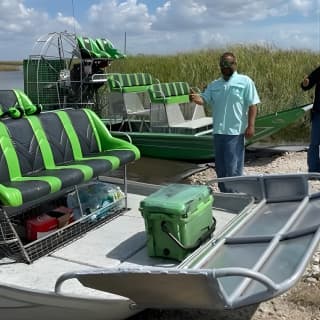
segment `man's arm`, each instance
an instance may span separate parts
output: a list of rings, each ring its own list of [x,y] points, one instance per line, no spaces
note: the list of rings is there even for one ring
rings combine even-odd
[[[248,139],[252,137],[254,135],[255,131],[255,121],[257,113],[257,107],[256,105],[252,105],[249,107],[248,116],[248,125],[245,131],[245,138]]]

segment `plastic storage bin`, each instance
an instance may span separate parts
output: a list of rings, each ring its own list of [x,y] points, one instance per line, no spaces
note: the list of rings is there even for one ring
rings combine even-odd
[[[213,197],[211,191],[207,186],[178,184],[171,184],[162,188],[144,199],[140,204],[140,210],[144,218],[147,235],[147,248],[149,256],[167,257],[181,261],[192,251],[199,246],[204,239],[210,236],[215,227],[215,220],[212,214]]]
[[[99,181],[95,181],[85,184],[78,186],[78,195],[76,191],[75,191],[68,194],[67,199],[67,203],[68,207],[73,209],[73,216],[74,220],[78,220],[85,216],[92,215],[92,217],[96,219],[100,219],[105,217],[109,214],[115,211],[122,210],[125,206],[125,195],[118,186],[112,184]]]

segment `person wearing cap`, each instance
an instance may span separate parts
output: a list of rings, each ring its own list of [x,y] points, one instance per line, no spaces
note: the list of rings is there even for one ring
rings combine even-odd
[[[260,101],[255,85],[252,79],[247,76],[237,72],[237,60],[235,55],[231,52],[226,52],[220,57],[219,64],[221,72],[221,77],[211,82],[202,93],[198,94],[193,91],[190,94],[190,100],[200,105],[212,108],[213,122],[213,128],[215,155],[215,168],[218,178],[222,177],[239,176],[243,174],[245,147],[245,139],[251,138],[255,132],[255,121],[257,113],[257,105]]]
[[[310,118],[311,122],[311,126],[310,141],[308,150],[307,155],[307,163],[309,172],[320,172],[320,68],[319,66],[308,75],[305,75],[301,83],[301,88],[305,91],[309,90],[315,86],[315,93],[314,97],[313,106],[311,110],[311,116]]]

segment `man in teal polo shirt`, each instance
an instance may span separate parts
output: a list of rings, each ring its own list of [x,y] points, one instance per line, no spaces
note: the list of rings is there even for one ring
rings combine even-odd
[[[230,52],[226,52],[220,58],[219,64],[222,76],[218,79],[211,82],[202,94],[197,94],[191,91],[190,99],[198,104],[208,106],[212,108],[213,122],[213,129],[215,152],[215,164],[217,176],[222,177],[238,176],[243,174],[245,147],[245,140],[253,136],[255,132],[255,120],[257,112],[257,105],[260,101],[254,82],[248,76],[237,73],[237,61],[235,55]]]

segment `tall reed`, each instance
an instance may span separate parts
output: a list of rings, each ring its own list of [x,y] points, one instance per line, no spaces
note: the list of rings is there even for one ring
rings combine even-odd
[[[220,76],[220,72],[218,64],[220,55],[225,51],[231,51],[238,57],[238,72],[248,75],[254,80],[262,103],[259,107],[259,115],[270,113],[311,102],[314,94],[313,90],[304,93],[299,86],[304,75],[309,73],[320,64],[320,55],[316,53],[306,50],[282,50],[271,46],[245,45],[237,45],[223,49],[212,49],[181,53],[170,55],[142,55],[128,56],[128,58],[123,60],[114,61],[108,69],[108,72],[121,72],[125,73],[140,72],[145,72],[150,73],[162,82],[179,81],[187,81],[190,85],[199,87],[201,89],[205,87],[210,81]]]

